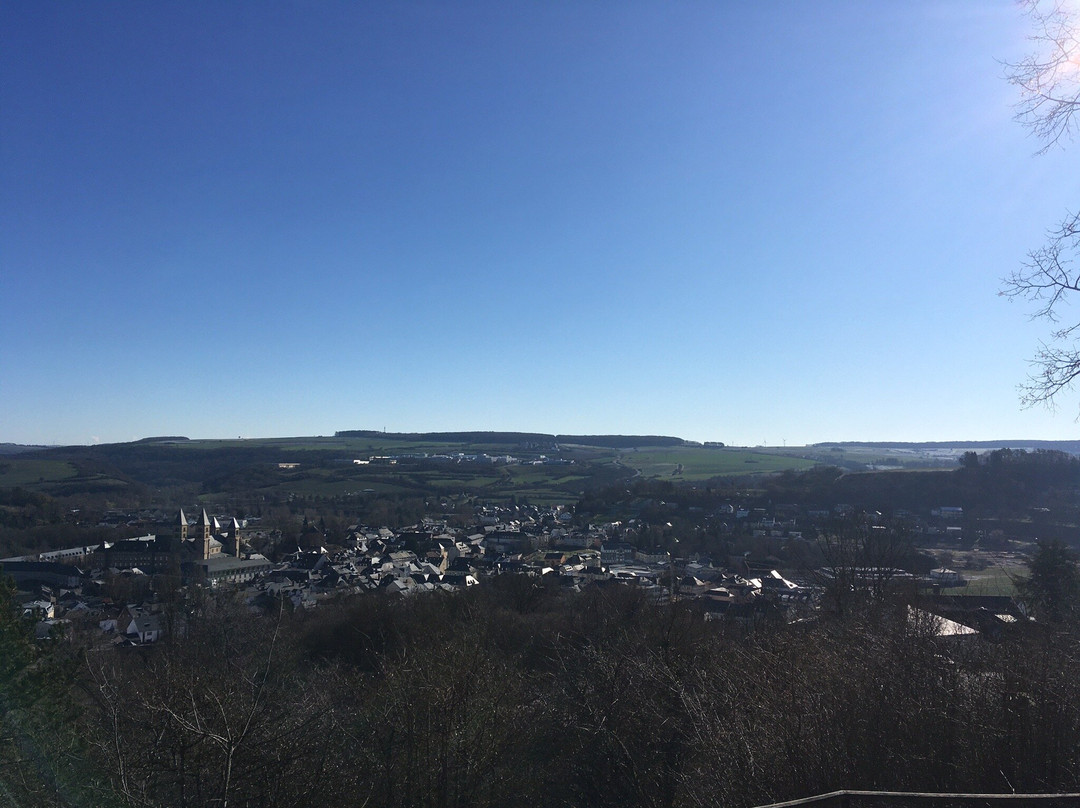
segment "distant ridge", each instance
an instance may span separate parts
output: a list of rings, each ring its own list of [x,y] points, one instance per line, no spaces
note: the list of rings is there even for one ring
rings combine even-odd
[[[133,441],[133,443],[140,444],[173,443],[182,442],[188,442],[190,439],[184,436],[156,436],[152,437],[148,437]]]
[[[817,448],[863,446],[873,448],[888,448],[990,450],[1005,448],[1012,449],[1049,449],[1074,453],[1080,453],[1080,440],[1051,441],[1047,440],[1006,440],[992,441],[946,441],[912,442],[864,441],[827,442],[812,444]]]
[[[556,441],[560,443],[575,444],[613,448],[625,448],[651,446],[677,446],[686,445],[687,441],[681,438],[666,436],[633,436],[611,435],[556,435]]]
[[[559,435],[540,433],[481,431],[410,433],[390,433],[373,430],[346,430],[335,432],[335,437],[366,437],[403,440],[454,443],[561,443],[612,448],[627,448],[651,446],[681,446],[687,443],[684,439],[670,436],[581,435]]]
[[[53,447],[42,445],[26,445],[11,443],[0,443],[0,455],[10,455],[50,448]]]

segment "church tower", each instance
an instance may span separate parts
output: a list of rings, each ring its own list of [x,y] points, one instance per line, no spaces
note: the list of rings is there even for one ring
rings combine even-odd
[[[232,536],[234,547],[234,553],[236,558],[242,558],[242,542],[240,534],[240,525],[235,516],[232,520],[230,531]]]
[[[202,534],[202,559],[205,560],[210,557],[210,543],[212,527],[210,520],[205,509],[203,509],[200,521],[200,525]]]
[[[179,511],[177,519],[177,527],[179,539],[182,542],[187,540],[188,536],[188,526],[187,519],[182,508]]]

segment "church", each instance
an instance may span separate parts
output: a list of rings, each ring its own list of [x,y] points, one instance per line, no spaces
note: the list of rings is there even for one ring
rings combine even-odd
[[[179,572],[185,583],[204,583],[214,586],[223,583],[239,583],[247,581],[273,568],[268,559],[258,554],[245,554],[240,523],[234,516],[225,528],[217,517],[211,518],[204,508],[198,521],[191,525],[181,507],[174,521],[160,536],[150,535],[113,543],[103,543],[97,551],[104,566],[122,568],[136,567],[148,574],[166,574]]]
[[[205,560],[220,556],[223,552],[236,558],[242,558],[242,549],[241,526],[234,516],[228,530],[224,531],[220,522],[215,516],[212,520],[204,508],[198,521],[192,530],[182,508],[178,512],[176,527],[176,536],[186,560]]]

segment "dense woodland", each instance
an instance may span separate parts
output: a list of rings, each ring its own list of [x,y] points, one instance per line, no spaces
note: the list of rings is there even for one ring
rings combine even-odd
[[[935,638],[931,620],[910,618],[905,606],[886,597],[797,625],[764,619],[752,628],[707,621],[689,605],[654,606],[629,587],[596,587],[576,595],[513,575],[461,594],[402,600],[371,596],[301,615],[282,609],[258,617],[227,597],[198,596],[174,607],[175,634],[158,647],[101,651],[73,638],[35,647],[8,609],[0,622],[0,797],[14,805],[247,806],[445,806],[527,804],[562,806],[747,806],[843,788],[945,791],[1080,791],[1080,683],[1074,675],[1080,647],[1071,617],[1018,628],[995,642]]]

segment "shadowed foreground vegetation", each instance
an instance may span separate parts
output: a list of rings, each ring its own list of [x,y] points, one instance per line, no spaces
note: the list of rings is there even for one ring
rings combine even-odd
[[[0,635],[3,709],[0,731],[0,800],[16,805],[245,806],[472,806],[520,804],[563,806],[747,806],[844,788],[943,791],[1078,791],[1080,784],[1080,684],[1074,674],[1080,648],[1066,623],[1054,629],[1028,627],[995,643],[975,641],[961,647],[935,637],[930,620],[908,620],[906,609],[887,605],[796,626],[760,621],[753,631],[708,621],[688,606],[655,607],[629,587],[598,587],[573,595],[528,578],[505,576],[462,594],[402,600],[368,596],[306,614],[257,616],[227,599],[209,599],[177,609],[169,618],[188,627],[159,646],[121,652],[81,649],[77,637],[42,650],[26,643],[10,615]]]

